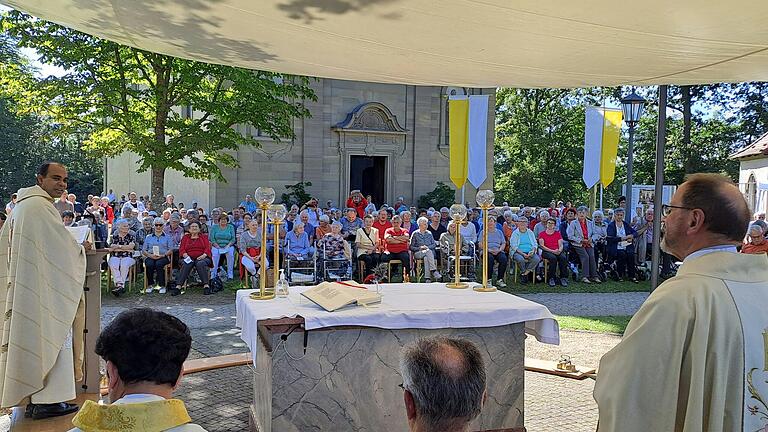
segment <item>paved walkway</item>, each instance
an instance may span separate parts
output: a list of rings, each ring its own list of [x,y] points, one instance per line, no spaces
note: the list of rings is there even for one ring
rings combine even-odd
[[[551,293],[529,294],[519,294],[519,296],[544,305],[555,315],[590,316],[633,315],[650,294],[646,292],[627,292],[625,293],[573,293],[567,294]]]

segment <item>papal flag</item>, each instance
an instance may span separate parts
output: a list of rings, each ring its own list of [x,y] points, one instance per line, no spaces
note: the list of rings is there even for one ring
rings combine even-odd
[[[599,107],[587,107],[585,118],[585,141],[583,175],[583,180],[589,189],[599,182],[605,187],[611,184],[615,177],[615,172],[618,144],[621,132],[622,110]]]
[[[449,99],[449,132],[450,180],[460,189],[468,179],[474,187],[479,188],[487,177],[487,168],[486,164],[487,152],[488,108],[488,95],[475,95],[471,96],[454,96]]]

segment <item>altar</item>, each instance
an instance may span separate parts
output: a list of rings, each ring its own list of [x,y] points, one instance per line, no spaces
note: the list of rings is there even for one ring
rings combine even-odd
[[[374,306],[352,306],[333,312],[326,311],[299,294],[308,287],[291,287],[289,297],[265,301],[252,300],[248,296],[255,290],[239,290],[237,297],[237,324],[242,330],[242,338],[250,348],[253,358],[253,400],[250,412],[250,430],[261,432],[320,430],[347,431],[407,431],[399,364],[401,347],[418,338],[438,335],[465,338],[476,344],[483,355],[487,371],[488,399],[480,415],[471,425],[472,431],[524,431],[524,341],[526,333],[545,343],[559,344],[558,324],[545,306],[502,292],[480,293],[470,289],[453,290],[440,283],[425,284],[381,284],[382,303]]]

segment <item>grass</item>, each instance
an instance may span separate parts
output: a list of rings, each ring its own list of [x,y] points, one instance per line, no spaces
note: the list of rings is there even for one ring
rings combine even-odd
[[[574,316],[556,316],[560,329],[577,330],[584,330],[602,333],[612,333],[623,334],[632,316],[594,316],[590,317]]]
[[[633,292],[650,292],[650,281],[643,281],[637,284],[630,281],[617,282],[610,279],[605,282],[598,284],[587,284],[569,279],[567,287],[557,286],[551,287],[545,282],[537,282],[534,284],[529,283],[525,285],[517,284],[513,284],[513,279],[509,274],[506,278],[507,287],[502,290],[512,294],[558,293],[610,293]]]

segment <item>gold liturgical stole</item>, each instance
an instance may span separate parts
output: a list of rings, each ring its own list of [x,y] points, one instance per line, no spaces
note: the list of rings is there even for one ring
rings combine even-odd
[[[72,424],[85,432],[159,432],[191,422],[183,401],[176,399],[169,399],[146,402],[104,405],[88,400],[73,419]]]

